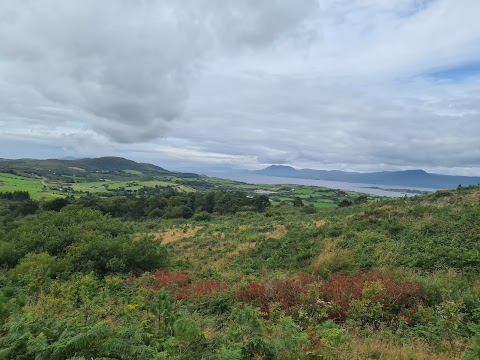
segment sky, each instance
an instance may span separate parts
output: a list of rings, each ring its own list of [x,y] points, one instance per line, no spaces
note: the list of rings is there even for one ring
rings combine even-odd
[[[0,0],[0,158],[40,158],[121,156],[138,161],[153,163],[172,170],[258,169],[273,164],[291,165],[300,168],[370,171],[416,169],[445,174],[480,175],[480,0],[90,0],[74,1],[52,0]]]

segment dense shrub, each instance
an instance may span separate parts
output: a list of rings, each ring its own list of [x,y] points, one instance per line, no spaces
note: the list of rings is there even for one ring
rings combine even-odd
[[[228,284],[218,281],[207,279],[209,280],[205,280],[191,283],[181,288],[177,291],[175,296],[177,300],[185,300],[199,298],[204,298],[227,289],[229,286]]]
[[[202,212],[194,214],[192,218],[193,220],[198,221],[209,221],[212,219],[212,215],[206,212],[207,211],[202,211]]]
[[[185,273],[181,272],[159,271],[152,274],[151,280],[153,288],[156,290],[163,288],[171,292],[176,290],[182,287],[187,285],[190,281],[190,276]]]
[[[352,305],[356,306],[356,310],[361,310],[361,300],[365,302],[364,310],[371,306],[365,303],[370,301],[372,305],[378,303],[381,307],[384,320],[390,320],[394,317],[403,314],[409,309],[413,308],[420,302],[424,300],[425,296],[422,286],[412,282],[399,280],[395,275],[389,274],[385,275],[377,272],[372,272],[355,275],[337,274],[326,280],[314,277],[304,277],[296,279],[277,279],[262,283],[253,282],[240,287],[238,297],[241,301],[258,307],[263,311],[267,311],[272,303],[279,303],[288,313],[294,306],[316,303],[320,304],[324,302],[332,303],[328,317],[335,320],[345,320]],[[312,284],[318,287],[318,293],[314,296],[306,296]],[[378,284],[377,289],[373,296],[367,297],[371,284]]]
[[[16,278],[20,278],[35,270],[40,269],[44,274],[53,278],[61,276],[64,271],[65,273],[67,266],[66,260],[60,260],[55,257],[50,255],[46,253],[29,253],[21,259],[19,264],[10,272]]]
[[[321,283],[320,290],[320,295],[323,300],[331,302],[335,304],[334,310],[330,313],[330,318],[337,320],[345,320],[352,301],[362,299],[362,294],[366,286],[372,283],[377,283],[381,286],[381,290],[376,295],[373,300],[382,305],[384,311],[388,317],[401,314],[405,310],[414,306],[425,299],[425,294],[422,286],[413,282],[400,280],[393,274],[384,274],[377,272],[370,272],[356,275],[336,274]]]
[[[142,278],[142,284],[156,291],[163,289],[169,292],[172,298],[179,300],[194,300],[207,297],[227,289],[230,287],[227,283],[209,279],[200,281],[192,281],[190,276],[188,274],[181,272],[159,271]]]
[[[318,281],[318,278],[312,277],[303,277],[297,279],[293,278],[287,279],[276,279],[263,283],[252,282],[241,287],[238,292],[238,298],[243,302],[252,304],[264,311],[268,311],[270,304],[275,303],[279,303],[285,311],[292,307],[302,303],[303,296],[307,291],[306,285]]]
[[[28,191],[15,191],[11,192],[7,191],[8,192],[0,192],[0,199],[4,199],[16,201],[24,201],[29,200],[31,199],[30,195]]]
[[[56,199],[45,202],[44,202],[42,206],[43,210],[50,211],[59,211],[66,206],[70,204],[70,200],[65,198],[56,198]]]
[[[42,253],[60,260],[62,259],[67,272],[94,272],[100,275],[117,272],[126,273],[136,270],[152,271],[164,266],[166,262],[166,252],[157,241],[146,237],[134,239],[130,229],[125,223],[102,214],[98,211],[68,205],[59,212],[45,212],[34,218],[22,220],[19,226],[8,233],[0,242],[0,263],[10,268],[14,267],[29,253],[35,254]]]

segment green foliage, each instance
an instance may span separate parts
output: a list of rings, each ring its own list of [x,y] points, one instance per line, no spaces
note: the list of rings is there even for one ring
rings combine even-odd
[[[346,343],[350,340],[350,336],[347,333],[347,329],[339,328],[333,321],[329,320],[322,323],[318,325],[315,329],[316,334],[320,337],[322,344],[328,348],[336,348],[341,346]]]
[[[209,221],[212,219],[212,215],[205,211],[201,211],[203,212],[195,213],[197,214],[193,215],[192,220],[197,221]]]
[[[339,207],[348,207],[354,205],[354,202],[352,200],[348,199],[342,199],[338,204]]]
[[[317,209],[315,208],[313,204],[309,204],[308,206],[304,206],[302,209],[302,211],[306,214],[313,214],[317,213]]]
[[[452,300],[445,300],[440,304],[435,307],[436,312],[439,319],[439,325],[442,335],[446,338],[449,343],[452,350],[454,346],[454,340],[458,337],[460,328],[462,324],[462,320],[465,315],[461,312],[463,305]]]
[[[28,191],[6,191],[8,192],[4,192],[0,193],[0,199],[4,199],[16,201],[24,201],[29,200],[31,199],[30,195]]]
[[[44,276],[49,276],[54,278],[62,275],[66,271],[67,267],[67,261],[63,259],[58,259],[57,257],[49,255],[48,253],[27,253],[20,261],[18,265],[13,269],[11,271],[12,276],[16,278],[21,278],[27,275],[32,272],[37,271],[41,271]]]
[[[25,298],[20,288],[18,288],[7,282],[6,279],[2,279],[2,282],[0,290],[0,326],[4,324],[8,317],[16,312],[23,306],[25,302]]]
[[[242,355],[242,351],[240,348],[236,349],[230,349],[225,347],[225,345],[222,345],[220,349],[218,350],[217,355],[217,360],[241,360],[243,359]]]
[[[467,360],[475,360],[480,358],[480,332],[477,332],[472,339],[471,350],[467,357]]]
[[[302,199],[299,197],[294,197],[293,200],[293,206],[296,207],[303,207],[304,205]]]
[[[281,317],[277,323],[273,327],[272,331],[280,336],[272,338],[272,346],[275,359],[297,359],[301,357],[304,348],[308,347],[308,335],[295,323],[291,317]]]
[[[127,272],[135,270],[154,270],[164,265],[166,261],[166,254],[164,249],[153,239],[146,237],[134,239],[129,228],[124,223],[103,215],[97,211],[73,206],[69,206],[58,212],[45,212],[32,219],[26,219],[15,229],[10,232],[0,243],[0,262],[14,268],[28,253],[43,253],[43,255],[34,255],[34,258],[48,264],[53,272],[58,271],[54,263],[61,267],[65,266],[67,271],[72,272],[80,271],[85,273],[93,271],[101,275],[119,272]],[[30,257],[23,259],[22,263],[16,271],[21,272],[32,266],[32,254]]]
[[[247,306],[248,307],[238,308],[233,311],[231,320],[232,322],[227,334],[228,343],[240,344],[243,358],[249,358],[255,355],[261,355],[267,358],[273,356],[273,349],[265,340],[263,334],[264,328],[256,310],[254,308]]]
[[[264,211],[271,205],[268,196],[264,195],[259,195],[261,196],[257,196],[253,197],[252,202],[253,207],[255,211],[259,212],[263,212]]]
[[[42,208],[46,211],[59,211],[66,206],[70,204],[69,200],[65,198],[58,198],[43,203]]]
[[[350,302],[348,313],[348,317],[357,322],[363,325],[381,321],[383,317],[383,307],[381,303],[377,301],[380,294],[384,291],[384,287],[380,281],[376,281],[365,284],[359,299],[355,299]]]

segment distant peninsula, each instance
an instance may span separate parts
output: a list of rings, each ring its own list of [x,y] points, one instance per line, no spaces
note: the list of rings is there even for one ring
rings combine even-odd
[[[254,171],[254,173],[268,176],[298,178],[320,180],[335,181],[353,183],[358,183],[380,185],[388,185],[404,187],[414,187],[434,189],[448,189],[463,186],[476,185],[480,184],[480,177],[460,176],[445,175],[429,173],[423,170],[388,171],[367,173],[354,172],[350,172],[335,170],[331,171],[327,170],[301,169],[297,169],[290,166],[278,165],[273,165],[264,169]]]

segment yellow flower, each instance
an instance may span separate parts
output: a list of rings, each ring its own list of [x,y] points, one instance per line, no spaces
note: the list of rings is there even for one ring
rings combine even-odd
[[[127,306],[128,310],[132,311],[136,309],[138,306],[138,304],[128,304]]]

